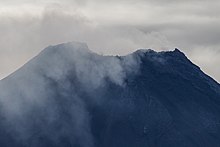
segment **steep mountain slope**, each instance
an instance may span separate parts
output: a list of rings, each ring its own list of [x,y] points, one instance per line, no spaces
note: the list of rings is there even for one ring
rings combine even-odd
[[[4,79],[0,81],[0,145],[6,147],[88,147],[189,147],[220,147],[220,85],[211,78],[202,72],[199,67],[190,62],[184,54],[177,49],[167,52],[156,52],[152,50],[139,50],[127,56],[102,56],[91,52],[88,48],[86,44],[74,42],[54,46],[50,46],[44,50],[37,56],[20,69]]]

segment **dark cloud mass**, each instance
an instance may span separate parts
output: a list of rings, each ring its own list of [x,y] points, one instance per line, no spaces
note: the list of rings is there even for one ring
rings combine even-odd
[[[151,48],[155,50],[169,50],[177,47],[187,54],[190,59],[197,64],[207,73],[220,82],[220,70],[217,66],[220,62],[220,46],[219,39],[220,33],[219,29],[220,21],[219,17],[220,9],[219,11],[220,2],[217,0],[210,1],[204,0],[188,0],[184,1],[164,0],[116,0],[111,1],[103,0],[77,0],[73,1],[67,0],[61,1],[57,0],[35,1],[4,1],[0,0],[0,33],[2,36],[0,39],[0,72],[1,79],[22,65],[48,45],[71,41],[87,42],[88,46],[93,50],[101,54],[127,54],[139,48]]]

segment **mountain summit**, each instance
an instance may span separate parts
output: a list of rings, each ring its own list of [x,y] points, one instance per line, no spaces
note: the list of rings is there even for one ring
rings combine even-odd
[[[220,85],[210,77],[203,73],[198,66],[194,65],[180,50],[176,49],[174,51],[160,52],[156,52],[152,50],[139,50],[126,56],[102,56],[92,52],[88,48],[84,43],[72,42],[48,47],[21,68],[9,76],[0,81],[0,145],[4,147],[177,147],[220,147]]]

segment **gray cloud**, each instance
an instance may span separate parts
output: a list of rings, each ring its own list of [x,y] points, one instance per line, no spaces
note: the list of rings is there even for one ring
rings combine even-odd
[[[62,142],[62,138],[67,138],[67,140],[72,141],[70,145],[79,144],[83,147],[93,147],[93,140],[91,132],[90,117],[86,103],[88,106],[88,101],[91,101],[97,106],[101,100],[102,101],[106,99],[104,97],[100,98],[90,93],[98,92],[97,88],[104,88],[106,80],[107,80],[121,87],[125,84],[124,80],[128,74],[138,74],[140,57],[132,54],[128,56],[119,58],[115,56],[101,56],[90,51],[86,44],[74,42],[62,44],[55,46],[50,46],[41,52],[38,57],[33,59],[14,74],[10,75],[10,77],[1,81],[0,88],[1,116],[4,116],[4,124],[11,136],[26,146],[38,146],[42,142],[37,140],[39,136],[44,136],[44,137],[57,145]],[[92,97],[88,100],[84,99],[88,97],[87,94]]]
[[[218,27],[220,23],[219,15],[219,8],[220,2],[216,0],[210,2],[206,0],[198,1],[199,0],[187,1],[162,0],[156,1],[149,0],[127,1],[123,0],[117,1],[103,1],[99,0],[91,1],[88,0],[78,1],[63,0],[65,1],[47,0],[49,1],[39,1],[35,3],[32,1],[15,2],[21,5],[24,11],[17,11],[17,7],[14,7],[15,1],[3,2],[1,8],[12,8],[0,13],[1,22],[0,23],[0,32],[4,37],[0,37],[0,61],[1,77],[5,76],[19,67],[35,55],[42,49],[50,44],[57,44],[62,42],[75,41],[87,42],[90,48],[95,51],[102,54],[126,54],[133,51],[138,48],[151,48],[157,50],[168,50],[178,46],[181,49],[206,72],[219,81],[220,79],[220,74],[216,67],[212,66],[220,63],[219,55],[220,45],[218,40],[220,33]],[[207,50],[211,58],[209,62],[205,58]],[[33,12],[29,9],[33,8]],[[33,13],[28,14],[29,11]]]

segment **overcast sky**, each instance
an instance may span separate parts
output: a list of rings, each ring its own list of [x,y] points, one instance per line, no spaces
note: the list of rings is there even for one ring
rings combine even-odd
[[[116,0],[39,0],[0,0],[0,79],[6,76],[17,69],[47,46],[70,41],[75,41],[86,42],[91,50],[101,54],[117,54],[122,55],[127,54],[139,48],[151,48],[157,51],[166,50],[173,50],[176,46],[185,53],[192,61],[198,65],[207,73],[220,82],[220,15],[220,0],[214,0],[210,1],[206,0]]]

